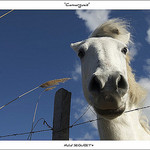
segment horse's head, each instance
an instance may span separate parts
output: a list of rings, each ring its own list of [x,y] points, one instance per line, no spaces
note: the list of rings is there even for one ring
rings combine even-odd
[[[77,52],[81,60],[82,79],[83,85],[84,94],[87,100],[94,108],[97,113],[106,117],[115,117],[121,114],[122,114],[125,109],[126,105],[125,97],[127,93],[128,89],[127,69],[126,66],[126,55],[128,51],[126,45],[115,39],[108,37],[102,37],[98,38],[90,38],[84,41],[78,42],[71,45],[73,49]]]
[[[128,52],[127,46],[126,46],[125,42],[122,41],[114,38],[110,36],[111,37],[92,37],[86,40],[79,42],[71,44],[71,46],[77,53],[81,60],[82,79],[83,89],[85,97],[87,100],[93,107],[97,113],[98,114],[108,119],[116,118],[116,117],[120,115],[125,111],[127,103],[126,101],[128,96],[128,90],[129,86],[128,81],[126,61],[126,56]],[[126,37],[126,41],[130,41],[129,40],[129,35],[127,40],[127,35]]]

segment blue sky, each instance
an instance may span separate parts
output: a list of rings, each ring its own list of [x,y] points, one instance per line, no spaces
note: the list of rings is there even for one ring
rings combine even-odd
[[[45,118],[48,124],[52,126],[53,117],[54,97],[55,93],[58,89],[63,87],[72,93],[71,111],[70,120],[70,125],[83,113],[88,106],[84,98],[82,90],[80,66],[80,61],[73,50],[70,47],[70,43],[82,40],[88,38],[89,34],[93,31],[95,27],[109,19],[117,17],[127,19],[130,24],[134,43],[129,47],[133,58],[131,65],[135,71],[137,81],[150,91],[150,42],[150,10],[85,10],[87,11],[79,10],[78,11],[72,10],[15,10],[0,20],[0,80],[1,82],[0,87],[1,91],[0,98],[0,106],[1,106],[25,92],[49,80],[70,77],[72,79],[63,84],[60,84],[56,89],[44,93],[41,97],[38,108],[36,117],[36,121],[41,118]],[[42,90],[43,89],[39,89],[23,97],[0,110],[1,121],[0,122],[0,136],[10,134],[26,132],[30,131],[36,102]],[[70,131],[70,139],[77,140],[98,140],[99,138],[95,123],[89,123],[84,125],[71,128]],[[32,140],[51,140],[52,131],[47,131],[49,132],[36,133],[32,135]],[[17,136],[2,138],[0,140],[26,140],[29,135],[20,135],[22,136]],[[80,121],[81,122],[95,118],[95,115],[90,109]],[[47,127],[43,125],[41,120],[36,127],[35,130],[47,129]],[[0,10],[0,16],[7,12],[9,10]],[[147,101],[145,105],[149,105]],[[148,114],[148,109],[145,113]]]

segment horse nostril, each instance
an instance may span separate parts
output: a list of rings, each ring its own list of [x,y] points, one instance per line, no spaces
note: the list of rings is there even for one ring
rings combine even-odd
[[[89,91],[96,93],[99,93],[101,91],[102,87],[102,83],[99,76],[94,75],[91,80],[89,86]]]
[[[118,78],[117,83],[118,88],[126,88],[127,84],[123,76],[121,74]]]
[[[116,81],[116,84],[118,92],[121,96],[125,95],[125,94],[127,91],[127,87],[128,87],[127,83],[125,79],[122,75],[119,75],[119,76]]]

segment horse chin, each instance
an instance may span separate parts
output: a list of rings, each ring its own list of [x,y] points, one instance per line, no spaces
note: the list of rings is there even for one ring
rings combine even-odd
[[[123,114],[124,110],[125,111],[126,106],[124,103],[122,106],[116,109],[104,109],[104,110],[99,108],[95,106],[94,105],[94,109],[98,115],[99,115],[103,118],[110,119],[108,120],[114,119],[118,117]]]

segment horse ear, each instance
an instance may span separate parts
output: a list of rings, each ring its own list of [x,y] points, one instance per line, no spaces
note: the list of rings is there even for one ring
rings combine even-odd
[[[70,45],[72,49],[76,51],[78,54],[79,45],[80,47],[81,42],[77,42],[75,43],[71,43],[71,45]]]

